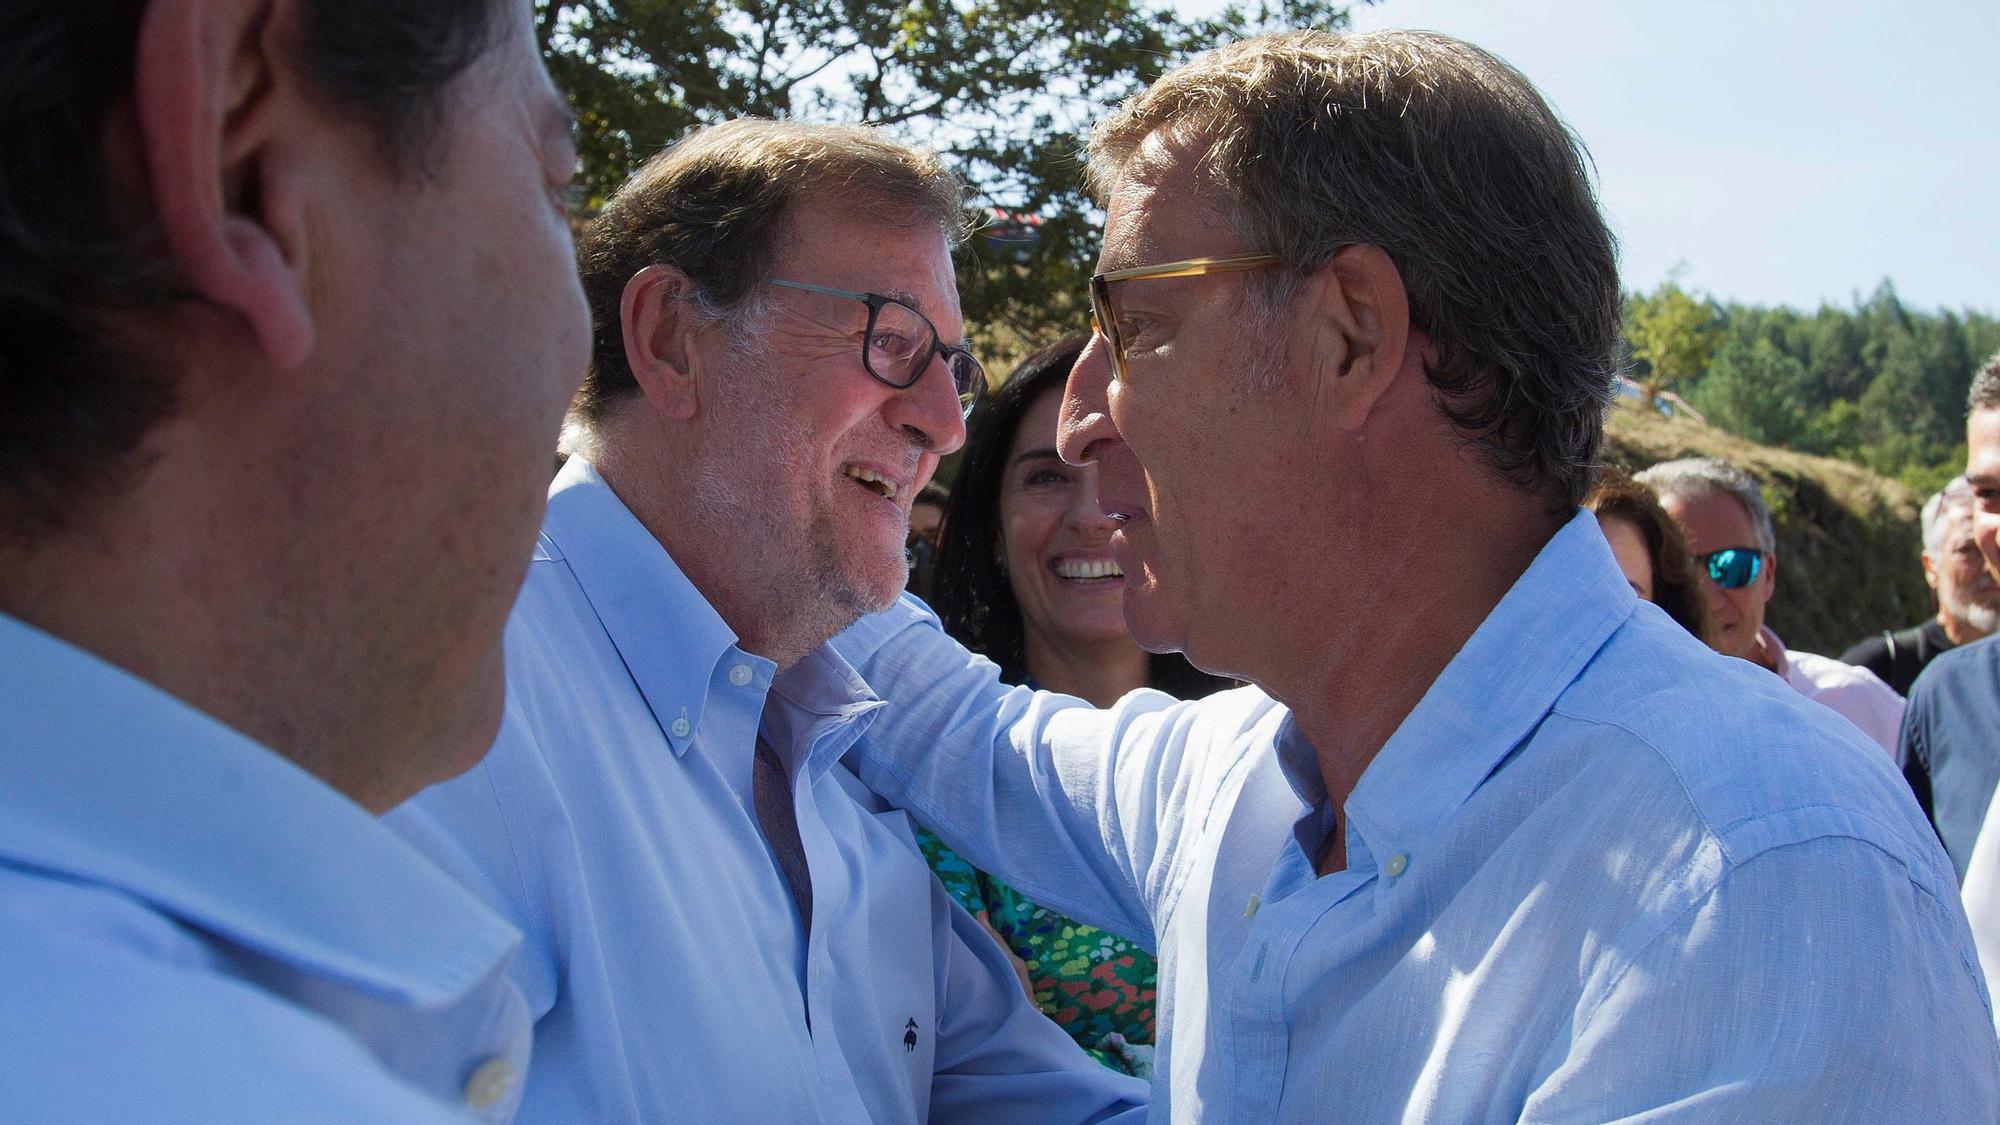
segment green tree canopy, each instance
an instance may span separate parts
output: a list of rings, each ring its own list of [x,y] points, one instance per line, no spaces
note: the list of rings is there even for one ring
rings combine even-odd
[[[643,160],[695,126],[746,114],[877,124],[948,154],[971,186],[974,205],[1033,227],[1034,238],[973,238],[958,266],[968,323],[1002,337],[1003,350],[1017,350],[1020,341],[1079,327],[1084,319],[1083,279],[1096,252],[1096,212],[1081,189],[1079,152],[1090,121],[1178,61],[1232,38],[1284,27],[1345,27],[1347,7],[1324,0],[1268,0],[1230,6],[1213,18],[1189,20],[1140,0],[924,0],[888,4],[841,0],[581,0],[536,0],[538,34],[550,71],[577,111],[587,205],[601,201]]]
[[[1625,330],[1637,367],[1642,357],[1667,368],[1663,385],[1677,385],[1693,407],[1719,428],[1758,443],[1840,458],[1899,479],[1921,497],[1964,469],[1964,399],[1973,370],[2000,347],[2000,319],[1974,311],[1925,311],[1905,307],[1888,281],[1849,308],[1825,305],[1812,312],[1724,303],[1691,295],[1671,280],[1652,293],[1627,297]]]
[[[1706,370],[1720,339],[1718,319],[1713,308],[1684,291],[1677,282],[1669,280],[1651,295],[1635,295],[1627,299],[1624,318],[1626,339],[1631,348],[1635,376],[1650,400],[1664,391],[1684,388]]]

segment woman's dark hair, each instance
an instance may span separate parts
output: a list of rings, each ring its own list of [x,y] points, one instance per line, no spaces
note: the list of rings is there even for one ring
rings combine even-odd
[[[946,507],[941,539],[932,574],[932,603],[948,632],[963,644],[999,664],[1004,681],[1017,684],[1027,680],[1021,611],[1000,562],[1000,498],[1006,474],[1006,459],[1024,415],[1046,393],[1059,391],[1090,337],[1074,333],[1036,352],[1014,369],[997,391],[983,400],[973,415],[962,461]],[[1180,698],[1197,698],[1234,685],[1232,681],[1199,671],[1178,654],[1153,654],[1149,662],[1148,685]]]
[[[1637,529],[1646,543],[1653,573],[1653,602],[1703,643],[1709,641],[1706,603],[1695,567],[1680,529],[1663,509],[1654,490],[1613,467],[1600,468],[1598,481],[1582,505],[1599,516],[1623,519]]]

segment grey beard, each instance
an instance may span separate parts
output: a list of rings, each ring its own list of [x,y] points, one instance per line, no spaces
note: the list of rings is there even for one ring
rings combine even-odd
[[[1988,635],[2000,630],[2000,606],[1957,599],[1945,602],[1943,607],[1946,615],[1974,631]]]

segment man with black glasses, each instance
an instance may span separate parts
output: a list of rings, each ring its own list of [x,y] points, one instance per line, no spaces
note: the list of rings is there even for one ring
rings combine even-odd
[[[424,793],[390,818],[527,932],[516,971],[537,1027],[524,1121],[1089,1122],[1144,1112],[1144,1085],[1094,1064],[1028,1002],[1004,953],[931,877],[904,816],[866,792],[840,759],[882,706],[824,641],[862,614],[888,606],[905,585],[908,511],[942,456],[960,445],[985,373],[965,347],[949,249],[962,232],[960,185],[935,157],[856,128],[744,120],[700,131],[645,165],[592,222],[580,247],[584,287],[595,317],[595,347],[526,587],[510,624],[508,717],[491,756],[467,776]]]
[[[1772,520],[1755,480],[1738,467],[1716,458],[1687,458],[1658,464],[1634,476],[1657,492],[1663,508],[1683,531],[1707,595],[1711,644],[1720,652],[1756,663],[1784,679],[1794,690],[1845,717],[1890,754],[1895,756],[1904,703],[1901,697],[1869,670],[1816,654],[1787,649],[1763,616],[1775,589],[1777,561]]]

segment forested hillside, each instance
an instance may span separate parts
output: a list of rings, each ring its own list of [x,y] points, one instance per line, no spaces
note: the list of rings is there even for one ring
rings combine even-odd
[[[1632,472],[1677,456],[1708,455],[1728,459],[1756,476],[1773,515],[1778,544],[1777,588],[1766,618],[1792,648],[1832,655],[1872,632],[1916,623],[1933,612],[1917,555],[1921,552],[1918,511],[1923,496],[1896,481],[1845,461],[1761,445],[1685,417],[1665,417],[1636,403],[1621,402],[1609,416],[1606,461]]]
[[[2000,319],[1976,312],[1931,312],[1907,308],[1886,280],[1873,295],[1847,308],[1824,306],[1812,312],[1721,303],[1690,294],[1673,281],[1627,299],[1625,318],[1634,378],[1651,391],[1675,390],[1712,425],[1751,442],[1848,461],[1901,481],[1924,496],[1963,469],[1964,399],[1972,371],[2000,347]]]

